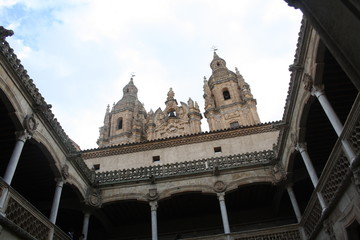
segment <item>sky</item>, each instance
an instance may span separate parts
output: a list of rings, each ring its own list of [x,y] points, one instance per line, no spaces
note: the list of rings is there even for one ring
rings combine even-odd
[[[226,61],[228,68],[233,71],[237,68],[251,88],[252,93],[257,101],[257,109],[261,122],[277,121],[282,119],[290,78],[288,66],[293,63],[302,15],[300,11],[290,7],[282,0],[142,0],[0,0],[0,25],[14,31],[14,35],[7,39],[47,103],[52,105],[52,111],[69,137],[77,143],[83,150],[97,147],[96,142],[99,136],[99,129],[103,124],[106,107],[121,99],[123,87],[129,82],[132,73],[135,73],[134,82],[138,89],[138,97],[148,111],[164,108],[168,90],[172,87],[177,101],[187,102],[190,96],[204,112],[203,87],[203,77],[209,78],[211,74],[210,63],[213,57],[213,46],[217,48],[217,54]],[[207,120],[202,120],[202,131],[208,131]]]

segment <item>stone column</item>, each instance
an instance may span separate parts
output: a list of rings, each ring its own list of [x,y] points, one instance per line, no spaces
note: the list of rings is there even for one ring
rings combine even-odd
[[[225,197],[224,199],[225,193],[223,192],[217,194],[219,201],[221,213],[223,223],[224,231],[225,234],[230,234],[230,229],[228,219],[226,207],[225,201]]]
[[[156,240],[158,239],[157,228],[157,208],[158,206],[157,201],[151,201],[149,202],[151,209],[151,219],[152,235],[152,240]]]
[[[27,140],[31,138],[31,136],[28,132],[28,131],[25,130],[23,131],[16,132],[17,140],[12,154],[6,169],[6,171],[3,178],[5,182],[9,185],[11,184],[16,168],[22,152],[23,147],[26,141]],[[8,187],[4,188],[0,199],[0,209],[4,208],[3,207],[8,194]]]
[[[291,201],[293,208],[294,211],[297,219],[299,224],[300,222],[302,217],[301,214],[295,195],[291,186],[287,186],[287,191]]]
[[[335,131],[339,138],[341,136],[343,129],[343,125],[336,114],[326,96],[323,89],[320,89],[313,87],[312,92],[313,95],[316,96],[322,107],[333,127]],[[342,140],[341,143],[342,143],[342,147],[351,165],[353,163],[356,158],[356,155],[352,148],[347,140]]]
[[[49,219],[51,223],[55,224],[56,222],[57,215],[60,202],[61,196],[62,191],[64,182],[62,178],[58,178],[60,179],[56,179],[57,184],[56,185],[53,201],[50,215]]]
[[[318,184],[318,177],[315,170],[313,166],[310,158],[307,151],[306,144],[304,143],[298,143],[296,147],[296,148],[300,153],[301,155],[307,170],[309,174],[314,187],[315,189]],[[321,193],[317,191],[317,195],[321,206],[323,211],[327,208],[326,203]]]
[[[85,212],[84,214],[83,225],[82,232],[84,235],[84,240],[86,240],[88,237],[88,232],[89,224],[90,214],[89,212]]]
[[[18,132],[16,132],[17,138],[17,140],[12,154],[5,173],[4,177],[4,181],[8,184],[10,185],[16,169],[20,156],[22,152],[23,147],[26,141],[27,140],[31,138],[31,136],[25,129],[24,131]]]

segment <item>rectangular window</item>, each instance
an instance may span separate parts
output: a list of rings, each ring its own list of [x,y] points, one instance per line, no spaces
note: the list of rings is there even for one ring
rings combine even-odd
[[[100,170],[100,164],[94,164],[93,166],[93,170],[96,170],[94,171],[99,170]]]
[[[160,160],[160,156],[153,156],[152,158],[154,163],[157,162],[161,161]]]
[[[214,153],[222,153],[222,151],[221,147],[214,147]]]
[[[237,121],[235,122],[230,123],[230,128],[235,128],[239,127],[239,123]]]

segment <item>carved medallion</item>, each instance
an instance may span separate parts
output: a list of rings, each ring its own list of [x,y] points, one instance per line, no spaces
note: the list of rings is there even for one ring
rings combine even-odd
[[[157,191],[157,189],[149,189],[149,192],[146,196],[149,201],[153,201],[158,199],[159,195]]]
[[[34,114],[29,114],[31,115],[26,115],[25,119],[24,120],[24,126],[27,131],[31,134],[37,129],[38,124],[35,119],[33,115]]]
[[[90,206],[99,207],[101,206],[102,202],[101,191],[97,189],[91,188],[89,188],[87,192],[87,196],[86,201]]]
[[[66,164],[62,167],[61,172],[62,176],[65,181],[69,176],[69,168],[67,164]]]
[[[226,184],[224,182],[219,180],[220,181],[216,181],[214,184],[214,188],[213,186],[215,192],[224,192],[226,189]]]
[[[310,74],[305,74],[304,77],[303,81],[304,85],[304,89],[307,91],[311,91],[313,86],[313,80]]]

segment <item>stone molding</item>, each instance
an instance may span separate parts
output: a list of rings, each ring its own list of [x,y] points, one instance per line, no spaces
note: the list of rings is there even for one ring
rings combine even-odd
[[[165,139],[158,139],[151,141],[146,141],[138,143],[132,143],[108,147],[81,151],[81,156],[84,160],[93,158],[97,158],[121,154],[123,154],[165,148],[191,144],[236,137],[262,133],[269,132],[277,131],[278,127],[274,126],[279,122],[273,122],[269,123],[260,124],[252,126],[242,126],[238,128],[232,129],[221,130],[196,134],[188,135],[184,136],[172,137]]]

